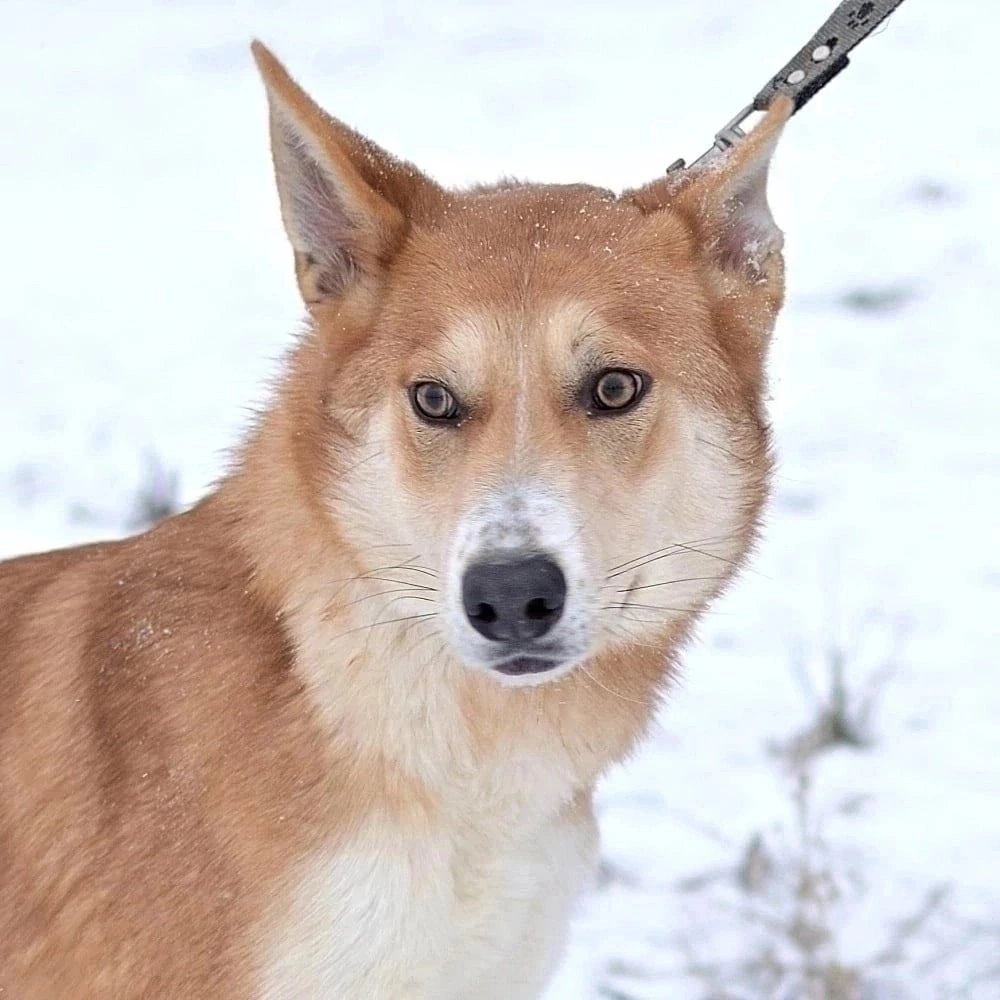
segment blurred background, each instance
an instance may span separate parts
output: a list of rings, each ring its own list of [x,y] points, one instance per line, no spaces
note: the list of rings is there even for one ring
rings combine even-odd
[[[1000,12],[990,0],[909,0],[787,130],[772,176],[772,206],[787,239],[789,299],[776,331],[771,402],[781,467],[764,541],[750,570],[707,618],[656,731],[636,758],[607,777],[599,798],[605,857],[549,1000],[800,1000],[1000,996],[1000,448],[1000,240],[1000,135],[994,67]],[[817,29],[835,0],[489,2],[485,0],[368,3],[0,1],[0,556],[130,532],[196,499],[211,485],[301,318],[271,176],[264,99],[247,47],[253,35],[267,42],[323,105],[385,146],[452,185],[514,176],[625,187],[653,178],[679,155],[691,159]]]

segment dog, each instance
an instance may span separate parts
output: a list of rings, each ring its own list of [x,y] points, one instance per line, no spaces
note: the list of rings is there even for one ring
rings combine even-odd
[[[0,564],[0,994],[19,1000],[182,997],[515,1000],[540,996],[560,958],[572,909],[597,864],[593,786],[646,732],[696,620],[745,560],[757,533],[773,463],[764,404],[767,346],[783,297],[782,237],[766,206],[767,165],[793,105],[777,97],[755,130],[708,163],[618,194],[591,186],[518,183],[449,190],[323,112],[260,42],[252,50],[265,85],[278,196],[308,322],[272,395],[216,488],[192,508],[135,537],[14,559]]]

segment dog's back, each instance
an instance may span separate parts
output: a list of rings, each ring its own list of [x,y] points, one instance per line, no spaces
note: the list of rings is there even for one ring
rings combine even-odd
[[[0,987],[19,998],[150,995],[205,996],[222,987],[225,995],[250,995],[250,986],[232,981],[240,965],[232,955],[258,917],[260,878],[246,878],[250,869],[265,870],[264,855],[287,851],[312,825],[297,813],[296,795],[317,779],[318,757],[297,699],[300,688],[290,670],[291,658],[271,610],[261,605],[250,590],[250,573],[209,503],[136,538],[18,559],[0,564],[0,954]],[[283,786],[280,803],[267,792]]]

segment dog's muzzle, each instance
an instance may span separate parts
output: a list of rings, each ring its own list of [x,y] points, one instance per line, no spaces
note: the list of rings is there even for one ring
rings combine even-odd
[[[557,666],[557,659],[545,656],[544,638],[562,617],[567,595],[565,576],[559,566],[548,556],[526,553],[512,554],[503,559],[477,562],[467,567],[462,580],[462,603],[468,622],[477,633],[495,645],[496,657],[491,664],[494,669],[509,675],[539,673]]]

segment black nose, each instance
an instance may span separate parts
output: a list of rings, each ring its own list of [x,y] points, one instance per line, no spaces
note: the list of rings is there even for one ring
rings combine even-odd
[[[463,605],[470,623],[480,634],[492,641],[535,639],[547,633],[561,616],[566,598],[566,582],[562,572],[555,562],[545,556],[530,556],[503,562],[481,562],[468,567],[463,580]]]

